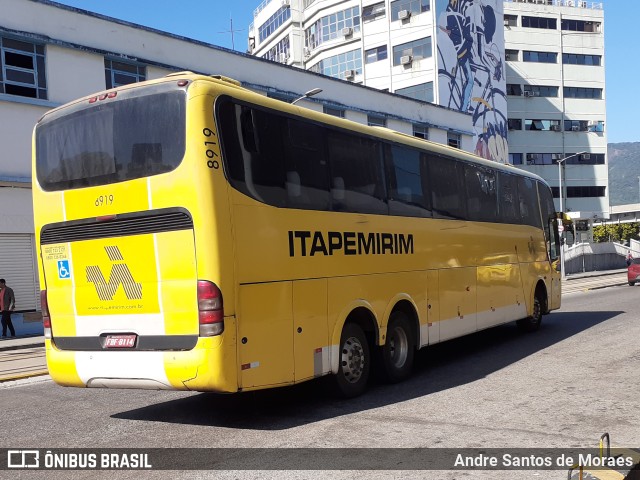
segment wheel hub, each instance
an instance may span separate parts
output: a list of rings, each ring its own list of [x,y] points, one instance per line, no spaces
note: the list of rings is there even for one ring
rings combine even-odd
[[[358,339],[354,337],[350,337],[345,342],[342,351],[341,359],[342,367],[342,371],[346,380],[350,383],[356,383],[361,377],[364,369],[365,361],[364,348]]]

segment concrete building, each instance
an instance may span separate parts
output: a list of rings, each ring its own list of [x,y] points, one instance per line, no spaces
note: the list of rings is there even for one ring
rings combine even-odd
[[[590,241],[592,224],[608,217],[609,206],[605,92],[604,16],[602,2],[556,0],[531,2],[505,1],[504,13],[509,129],[509,162],[540,175],[548,181],[554,190],[554,196],[559,199],[559,191],[562,186],[562,207],[573,219],[578,219],[577,241]]]
[[[298,103],[308,108],[336,114],[361,123],[371,123],[383,118],[388,127],[409,134],[427,136],[444,144],[450,135],[456,137],[462,149],[473,151],[473,137],[468,114],[407,98],[401,98],[386,92],[272,62],[212,45],[44,0],[0,0],[0,110],[0,202],[0,275],[15,289],[18,311],[39,309],[39,295],[31,197],[31,138],[34,125],[46,111],[80,97],[123,84],[160,77],[176,71],[187,70],[208,74],[221,74],[238,80],[246,87],[261,93],[290,101],[314,88],[323,89],[321,93]]]
[[[589,224],[608,215],[609,205],[605,119],[604,28],[602,3],[572,0],[316,0],[264,0],[254,11],[254,21],[249,29],[249,53],[261,57],[406,96],[432,102],[470,114],[475,153],[499,162],[512,163],[541,175],[555,189],[556,207]],[[588,242],[590,235],[588,227],[578,238]],[[560,186],[559,169],[562,173],[562,203],[559,194]]]

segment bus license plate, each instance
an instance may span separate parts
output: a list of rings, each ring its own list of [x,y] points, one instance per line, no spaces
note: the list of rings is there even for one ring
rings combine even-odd
[[[135,347],[136,339],[137,335],[133,334],[129,335],[109,335],[105,338],[104,348],[131,348]]]

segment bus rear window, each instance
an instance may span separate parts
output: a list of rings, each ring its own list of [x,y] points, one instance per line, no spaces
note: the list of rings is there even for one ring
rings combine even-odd
[[[172,91],[96,104],[64,116],[43,121],[36,129],[36,174],[39,183],[44,190],[50,191],[70,189],[109,184],[171,171],[179,165],[185,153],[185,93],[181,91]]]

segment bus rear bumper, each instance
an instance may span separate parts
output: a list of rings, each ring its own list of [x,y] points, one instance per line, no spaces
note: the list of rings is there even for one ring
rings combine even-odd
[[[47,363],[51,377],[59,385],[77,387],[151,389],[209,391],[230,393],[238,391],[236,365],[235,340],[222,335],[217,337],[199,338],[194,349],[186,351],[75,351],[58,349],[50,339],[45,340]]]

